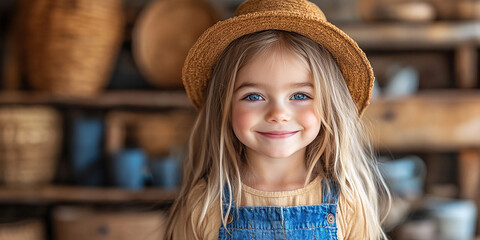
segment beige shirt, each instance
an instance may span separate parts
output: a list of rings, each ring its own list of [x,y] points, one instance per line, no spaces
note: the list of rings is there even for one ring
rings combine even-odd
[[[286,206],[317,205],[322,203],[322,185],[319,177],[306,186],[297,190],[274,192],[267,192],[254,189],[243,184],[242,187],[242,198],[240,204],[243,206]],[[338,201],[337,212],[338,239],[361,239],[364,233],[365,225],[365,221],[361,212],[354,212],[355,207],[347,202],[340,196]],[[220,202],[216,202],[213,206],[207,213],[206,218],[203,225],[194,224],[200,215],[201,209],[195,209],[193,213],[193,223],[189,226],[193,226],[201,239],[210,240],[214,240],[218,239],[218,235],[221,224]],[[174,231],[174,239],[193,239],[192,233],[186,233],[182,232],[180,225],[176,224],[180,227]],[[201,192],[205,191],[206,183],[202,182],[193,188],[191,197],[195,199]],[[356,209],[361,209],[359,205]]]

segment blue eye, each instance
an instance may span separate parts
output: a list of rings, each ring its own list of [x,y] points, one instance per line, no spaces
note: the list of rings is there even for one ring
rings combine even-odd
[[[305,100],[309,98],[310,97],[303,93],[298,93],[294,94],[291,98],[291,100]]]
[[[264,100],[263,97],[259,96],[261,95],[255,94],[251,94],[244,98],[245,99],[251,101],[257,101]]]

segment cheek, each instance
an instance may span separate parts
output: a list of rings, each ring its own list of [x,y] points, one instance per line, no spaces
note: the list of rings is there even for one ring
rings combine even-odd
[[[237,136],[237,137],[241,137],[238,135],[242,135],[242,132],[251,129],[255,122],[255,113],[249,109],[243,108],[240,106],[236,106],[234,105],[232,109],[232,126],[234,131]]]
[[[318,134],[320,127],[320,117],[317,115],[315,113],[313,109],[306,109],[299,112],[298,113],[299,118],[298,118],[302,125],[306,128],[308,128],[315,131],[315,137],[317,133]]]

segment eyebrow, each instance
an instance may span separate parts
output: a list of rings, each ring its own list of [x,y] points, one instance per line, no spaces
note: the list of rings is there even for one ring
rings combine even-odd
[[[253,88],[257,87],[261,87],[260,88],[265,86],[264,84],[260,84],[254,83],[247,82],[243,83],[234,90],[234,92],[235,92],[243,88],[249,87],[253,87]],[[301,83],[296,83],[290,84],[290,87],[295,88],[308,87],[313,88],[313,84],[309,82],[299,82]]]

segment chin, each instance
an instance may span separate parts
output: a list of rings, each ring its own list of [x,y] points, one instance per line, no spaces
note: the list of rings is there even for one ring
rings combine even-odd
[[[295,152],[281,152],[275,151],[277,152],[270,152],[264,153],[264,155],[270,158],[279,158],[277,159],[283,158],[287,158],[292,156]]]

